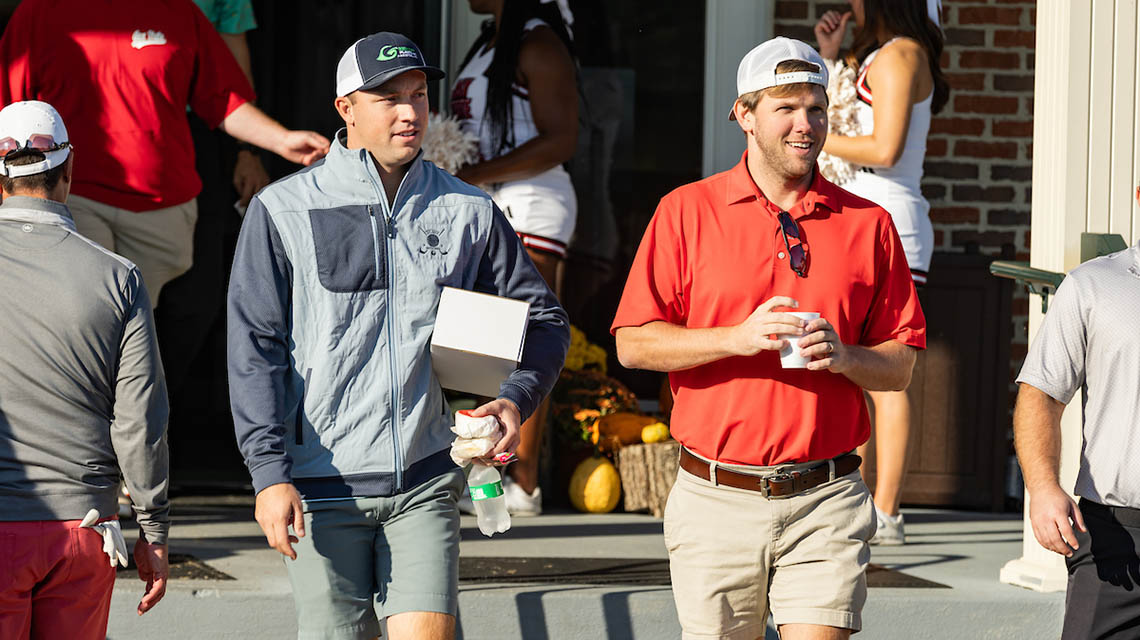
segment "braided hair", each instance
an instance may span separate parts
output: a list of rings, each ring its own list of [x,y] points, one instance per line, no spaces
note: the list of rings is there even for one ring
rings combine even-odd
[[[490,122],[491,139],[496,155],[514,146],[512,101],[524,28],[528,21],[534,18],[540,19],[551,28],[567,48],[572,59],[576,59],[572,40],[556,4],[543,2],[539,0],[504,0],[497,33],[495,21],[491,18],[483,23],[480,34],[467,53],[461,66],[465,67],[476,54],[489,43],[494,42],[494,55],[486,74],[488,78],[487,111]]]

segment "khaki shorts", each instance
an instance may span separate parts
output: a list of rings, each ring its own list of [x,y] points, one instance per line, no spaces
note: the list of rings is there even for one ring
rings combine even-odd
[[[151,301],[152,308],[158,305],[161,291],[166,284],[191,268],[194,230],[198,215],[196,199],[171,207],[145,212],[132,212],[78,196],[70,195],[67,202],[79,233],[107,249],[128,259],[138,267]]]
[[[359,640],[375,638],[380,634],[379,620],[400,613],[417,611],[456,615],[458,606],[458,567],[460,524],[457,500],[464,481],[463,470],[456,468],[396,496],[304,502],[304,517],[307,535],[294,545],[298,560],[285,560],[294,595],[300,640],[332,639]]]
[[[664,519],[664,539],[669,552],[673,591],[684,639],[753,639],[764,636],[769,608],[777,624],[812,624],[859,630],[866,593],[865,569],[871,556],[867,542],[877,528],[870,494],[857,471],[791,497],[766,499],[758,492],[717,485],[680,470],[667,502]],[[722,465],[737,470],[753,471],[760,468]]]

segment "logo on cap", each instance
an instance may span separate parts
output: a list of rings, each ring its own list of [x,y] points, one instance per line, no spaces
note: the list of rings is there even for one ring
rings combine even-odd
[[[419,53],[413,48],[405,46],[391,45],[381,48],[376,61],[386,61],[391,60],[397,57],[407,57],[419,59]]]

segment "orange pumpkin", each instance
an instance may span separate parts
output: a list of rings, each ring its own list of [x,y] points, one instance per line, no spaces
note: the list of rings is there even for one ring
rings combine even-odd
[[[606,452],[615,450],[625,445],[642,442],[642,429],[659,421],[655,418],[630,412],[617,412],[600,417],[592,428],[591,438],[593,443]]]

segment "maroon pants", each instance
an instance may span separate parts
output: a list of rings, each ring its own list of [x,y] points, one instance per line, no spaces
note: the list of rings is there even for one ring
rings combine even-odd
[[[102,548],[103,537],[93,530],[79,528],[80,520],[68,521],[42,521],[0,522],[0,638],[7,640],[66,638],[78,640],[101,640],[105,638],[115,572]]]

